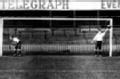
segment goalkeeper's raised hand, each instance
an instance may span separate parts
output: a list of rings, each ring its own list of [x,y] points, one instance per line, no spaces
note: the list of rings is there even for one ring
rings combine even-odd
[[[109,25],[106,27],[109,29],[112,27]]]

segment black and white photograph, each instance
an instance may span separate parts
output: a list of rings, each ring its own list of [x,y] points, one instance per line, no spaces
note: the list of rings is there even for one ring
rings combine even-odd
[[[120,19],[120,0],[0,0],[0,79],[119,79],[120,77]]]

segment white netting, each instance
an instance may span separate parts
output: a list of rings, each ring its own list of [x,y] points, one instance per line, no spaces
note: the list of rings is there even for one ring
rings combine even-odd
[[[66,49],[70,49],[72,51],[84,51],[89,52],[93,50],[94,50],[94,44],[92,43],[91,42],[94,37],[97,33],[99,28],[104,29],[106,29],[107,26],[110,25],[110,21],[103,19],[105,20],[89,19],[83,19],[85,20],[79,19],[69,19],[65,18],[63,19],[56,18],[52,19],[47,19],[41,20],[43,19],[37,20],[39,19],[35,20],[24,19],[18,20],[20,19],[14,20],[8,20],[4,22],[4,27],[5,25],[4,32],[4,44],[7,44],[7,39],[8,37],[6,33],[5,34],[5,30],[9,30],[16,28],[18,32],[19,31],[18,35],[21,39],[23,42],[23,44],[28,44],[38,46],[37,48],[41,47],[43,47],[39,45],[52,45],[56,47],[56,51],[57,49],[57,48],[61,50]],[[103,47],[104,51],[109,51],[109,32],[107,32],[104,38]],[[45,49],[51,49],[49,46]],[[42,49],[44,48],[39,48]]]

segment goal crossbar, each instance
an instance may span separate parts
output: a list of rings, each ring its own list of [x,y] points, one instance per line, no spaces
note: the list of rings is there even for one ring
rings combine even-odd
[[[37,20],[85,20],[83,21],[87,20],[98,21],[111,21],[113,19],[109,18],[55,18],[43,17],[39,18],[33,17],[32,18],[26,17],[28,18],[24,17],[12,17],[8,18],[10,17],[6,17],[2,19],[7,20],[34,20],[32,19]]]

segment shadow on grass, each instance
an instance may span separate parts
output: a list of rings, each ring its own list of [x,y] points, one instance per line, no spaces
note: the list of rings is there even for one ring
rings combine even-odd
[[[73,55],[84,56],[94,56],[95,54],[95,52],[84,52],[86,51],[80,52],[72,52],[68,50],[63,50],[65,51],[56,51],[58,52],[53,51],[47,52],[43,51],[35,52],[23,52],[22,55],[24,56],[28,56],[41,55],[69,55],[67,56],[71,55],[69,56]],[[15,53],[11,52],[3,52],[3,55],[6,56],[11,56]],[[104,52],[104,51],[100,54],[104,57],[109,56],[109,52]],[[113,52],[113,56],[120,56],[120,53],[118,52]]]

